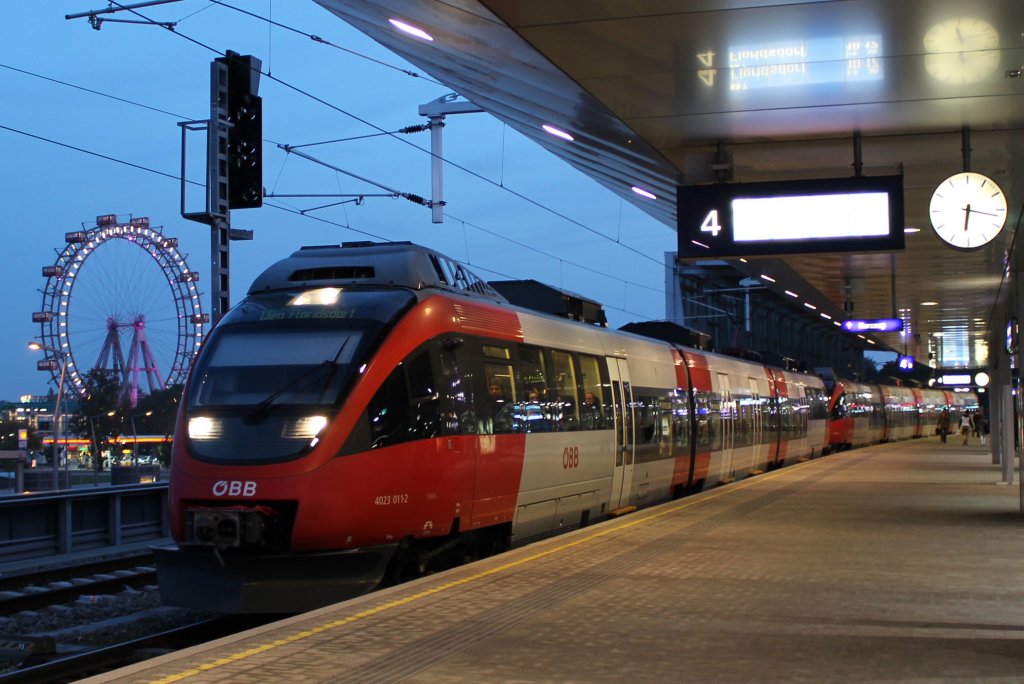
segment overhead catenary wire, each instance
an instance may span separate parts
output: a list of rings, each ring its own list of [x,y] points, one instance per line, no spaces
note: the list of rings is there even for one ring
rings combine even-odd
[[[481,231],[550,258],[576,267],[618,281],[623,282],[626,286],[631,285],[655,292],[661,292],[661,290],[613,276],[609,276],[602,271],[548,253],[540,249],[478,225],[468,220],[448,214],[454,219]],[[300,157],[335,171],[374,185],[391,193],[392,198],[401,196],[420,204],[426,203],[417,196],[411,198],[398,191],[353,173],[347,171],[302,152],[296,151],[293,145],[277,145],[287,153],[293,153]],[[331,204],[306,211],[325,208]]]
[[[659,265],[664,266],[660,261],[621,242],[620,237],[612,238],[552,209],[505,186],[501,183],[497,183],[473,171],[453,162],[442,159],[447,163],[472,176],[501,189],[519,198],[543,209],[573,224],[583,228],[609,241]],[[394,135],[393,131],[386,131],[369,122],[362,119],[312,94],[292,86],[281,79],[265,74],[272,80],[320,103],[379,131],[375,136]],[[149,109],[180,118],[185,118],[180,115],[155,108],[123,98],[114,97],[88,88],[82,88],[66,82],[50,78],[15,68],[14,70],[58,83],[67,87],[78,88],[91,93]],[[324,165],[338,173],[342,173],[381,187],[420,204],[429,205],[429,202],[418,196],[411,193],[401,193],[387,186],[365,178],[318,160],[308,157],[310,161]],[[601,274],[612,279],[619,280],[626,286],[632,285],[656,292],[661,292],[658,289],[623,279],[608,275],[601,271],[573,262],[566,262],[581,269]],[[522,247],[552,259],[562,261],[561,258],[544,252],[524,243],[512,240],[512,242]],[[207,45],[188,36],[184,36],[179,31],[173,31],[191,42],[219,55],[221,52]],[[269,20],[252,13],[244,11],[224,3],[211,0],[214,4],[218,4],[230,9],[236,10],[253,17],[265,21]],[[506,239],[504,236],[471,222],[466,222],[472,227],[483,232]],[[327,208],[340,203],[334,203],[334,205],[326,205],[305,209],[296,209],[295,213],[306,216],[306,212]],[[273,22],[283,28],[305,35],[300,31],[276,22]],[[411,145],[416,149],[430,155],[430,152],[416,145]],[[415,130],[415,126],[397,131],[402,133]],[[274,142],[285,151],[289,151],[288,147]],[[119,2],[113,1],[111,5],[123,7]],[[137,12],[133,12],[148,21],[150,20]],[[292,151],[299,146],[290,146]],[[354,51],[348,51],[361,56]],[[310,143],[310,145],[325,143]],[[67,146],[77,150],[74,146]],[[295,152],[299,157],[301,153]],[[80,150],[89,153],[90,151]],[[104,157],[106,155],[96,155]]]
[[[456,220],[479,231],[501,239],[544,256],[605,277],[612,280],[623,282],[626,287],[630,285],[655,292],[661,292],[655,288],[614,276],[594,268],[554,255],[463,218],[451,216]],[[178,181],[178,176],[63,142],[0,124],[0,128],[11,132],[93,156],[125,165]],[[308,216],[308,212],[320,210],[353,201],[347,200],[343,202],[338,202],[305,209],[289,209],[295,214],[323,220],[319,217]],[[387,190],[389,194],[374,194],[366,193],[352,194],[352,198],[377,197],[388,197],[397,198],[405,194],[399,191],[378,185]],[[346,196],[341,194],[328,195],[308,193],[298,194],[275,193],[267,196],[285,198]],[[314,161],[336,171],[376,185],[376,183],[319,161],[304,153],[295,152],[297,155]],[[185,180],[190,184],[201,188],[205,184],[195,181]],[[360,232],[349,224],[335,224],[357,232]]]
[[[662,262],[639,250],[632,247],[556,210],[551,208],[504,185],[496,182],[468,168],[444,158],[438,157],[445,163],[484,182],[492,185],[522,200],[556,216],[571,224],[590,232],[641,257],[663,267]],[[421,147],[408,140],[389,133],[382,128],[340,107],[268,73],[260,71],[260,73],[276,83],[355,120],[381,133],[387,133],[394,139],[412,147],[428,155],[435,156],[431,151]],[[172,28],[163,27],[168,31],[221,56],[226,54]],[[114,0],[109,0],[111,5],[124,8],[125,6]],[[128,9],[133,13],[144,19],[153,21],[136,11]]]
[[[123,165],[172,180],[176,182],[180,181],[179,176],[105,154],[4,125],[0,123],[0,130],[4,130],[40,141],[59,146],[70,150]],[[309,214],[301,210],[288,207],[265,201],[264,205],[302,217],[342,228],[373,239],[386,242],[389,238],[354,227],[350,224],[345,224]],[[514,279],[515,277],[477,263],[471,264],[467,263],[468,266],[507,278]],[[605,304],[608,308],[632,315],[648,318],[645,314],[641,314],[627,309]],[[190,184],[203,187],[204,183],[185,180]],[[611,276],[607,277],[622,281],[625,285],[630,282]],[[474,229],[479,227],[469,223]],[[492,231],[485,231],[495,235]]]
[[[321,37],[281,23],[218,0],[207,0],[212,4],[218,5],[246,15],[257,20],[264,21],[271,25],[296,33],[316,42],[348,53],[367,60],[390,69],[398,71],[411,77],[420,79],[434,84],[443,86],[443,84],[420,74],[385,62],[356,51],[335,44]]]
[[[281,144],[277,146],[288,154],[294,154],[302,158],[340,173],[351,177],[379,188],[386,191],[395,197],[404,196],[408,194],[380,183],[320,160],[306,153],[297,150],[291,145]]]
[[[586,266],[568,259],[554,255],[498,232],[483,227],[468,220],[460,218],[449,213],[450,217],[454,220],[459,221],[464,225],[519,246],[525,248],[552,259],[613,280],[637,287],[660,293],[662,290],[610,275],[596,268]]]
[[[420,124],[405,127],[393,131],[341,138],[295,145],[288,145],[288,149],[294,150],[300,148],[331,144],[341,142],[347,142],[385,136],[390,136],[397,133],[408,134],[416,133],[426,131],[430,129],[430,124]]]
[[[145,109],[177,118],[181,120],[187,120],[191,118],[183,115],[128,99],[113,95],[58,79],[6,64],[0,63],[0,68],[6,69],[39,79],[59,84],[71,88]]]

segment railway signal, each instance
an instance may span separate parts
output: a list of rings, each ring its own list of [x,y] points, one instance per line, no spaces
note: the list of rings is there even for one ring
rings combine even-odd
[[[228,209],[261,208],[263,196],[262,172],[262,99],[258,94],[261,60],[251,56],[243,56],[228,50],[226,57],[214,60],[227,66],[227,118],[231,126],[228,131]]]

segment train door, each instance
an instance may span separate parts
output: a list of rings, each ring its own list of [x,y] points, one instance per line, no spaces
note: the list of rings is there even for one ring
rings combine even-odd
[[[610,501],[610,510],[614,511],[629,505],[629,501],[634,465],[635,447],[633,406],[632,395],[627,364],[624,359],[608,358],[608,366],[612,389],[615,423],[616,447],[615,460]]]
[[[750,394],[750,413],[749,417],[750,441],[752,447],[751,470],[761,470],[768,461],[769,446],[764,437],[764,416],[766,407],[763,402],[767,399],[760,396],[760,390],[756,379],[748,376],[748,386]]]
[[[737,407],[731,392],[731,386],[729,376],[724,373],[717,373],[717,392],[720,398],[720,422],[721,439],[720,444],[722,449],[720,465],[719,481],[727,482],[732,480],[735,467],[733,460],[735,443],[735,433],[737,418]]]

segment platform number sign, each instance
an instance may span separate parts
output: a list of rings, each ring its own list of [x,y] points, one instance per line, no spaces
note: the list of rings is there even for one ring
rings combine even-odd
[[[677,187],[677,223],[680,259],[781,255],[802,253],[900,250],[904,249],[903,188],[901,175],[756,183],[728,183]]]
[[[700,231],[703,233],[709,233],[712,238],[717,238],[722,229],[719,220],[719,211],[716,209],[711,209],[708,213],[700,227]]]

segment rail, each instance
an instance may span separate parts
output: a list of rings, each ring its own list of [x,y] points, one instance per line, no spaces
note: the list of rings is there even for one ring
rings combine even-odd
[[[53,492],[30,493],[0,496],[0,564],[92,551],[163,539],[169,536],[167,508],[167,482],[136,485],[104,486]]]

